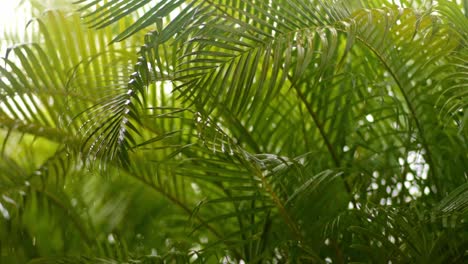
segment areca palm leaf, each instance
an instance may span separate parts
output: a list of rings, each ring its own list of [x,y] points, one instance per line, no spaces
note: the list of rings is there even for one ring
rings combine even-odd
[[[448,137],[444,135],[431,135],[421,127],[419,119],[425,120],[427,117],[434,116],[435,112],[430,108],[424,107],[424,105],[429,106],[425,98],[421,96],[423,89],[427,89],[429,95],[431,90],[435,92],[435,85],[430,78],[426,77],[421,73],[426,73],[433,78],[443,78],[444,74],[443,68],[437,68],[437,60],[440,60],[442,56],[451,50],[457,48],[457,39],[448,42],[437,40],[428,45],[433,45],[436,50],[438,46],[440,54],[435,53],[431,53],[430,58],[419,55],[426,63],[414,65],[413,59],[418,57],[413,54],[405,54],[405,52],[397,53],[393,52],[388,55],[386,53],[393,49],[401,48],[402,51],[408,51],[411,49],[399,47],[418,43],[432,42],[426,38],[424,42],[415,35],[413,35],[416,30],[423,32],[425,27],[431,29],[435,24],[424,25],[423,23],[428,23],[430,18],[422,19],[418,18],[419,23],[416,23],[416,16],[408,13],[402,14],[401,21],[397,10],[381,9],[383,10],[376,10],[363,14],[358,14],[355,19],[362,31],[357,35],[359,39],[368,49],[364,48],[364,54],[376,54],[379,62],[383,64],[381,70],[375,70],[376,78],[383,75],[387,82],[378,83],[383,90],[389,93],[386,104],[389,108],[385,112],[377,103],[376,107],[379,107],[378,112],[371,113],[373,110],[358,114],[363,121],[364,116],[371,121],[376,119],[375,124],[367,124],[365,128],[375,134],[371,139],[375,141],[379,144],[378,140],[384,140],[382,145],[371,147],[365,138],[360,144],[363,144],[364,148],[370,148],[371,153],[380,153],[379,149],[390,147],[407,146],[416,132],[421,138],[421,142],[413,142],[414,146],[402,150],[402,157],[397,155],[389,158],[390,165],[398,170],[399,164],[396,162],[402,159],[405,165],[408,153],[419,153],[422,145],[426,149],[426,159],[431,160],[430,148],[439,146],[431,146],[425,145],[424,141],[435,141],[425,139],[425,137],[436,137],[445,142],[442,146],[446,146],[450,144],[450,140],[458,141],[457,137],[443,140]],[[318,100],[315,93],[313,98],[315,106],[309,106],[309,112],[312,117],[319,128],[326,127],[326,119],[339,115],[339,111],[343,109],[339,107],[342,104],[337,103],[336,112],[331,112],[327,118],[327,114],[321,119],[314,113],[313,109],[329,109],[329,100],[323,100],[325,106],[318,105],[322,100]],[[330,140],[335,136],[328,135],[322,131],[318,136],[323,138],[324,146],[328,146],[328,151],[334,156],[334,164],[340,164],[337,153],[340,149],[333,149],[329,146],[341,146]],[[399,127],[394,133],[395,137],[389,137],[389,134],[378,135],[382,132],[374,130],[380,126],[395,129],[395,125]],[[376,28],[373,24],[374,20],[379,21],[379,19],[387,20],[389,15],[394,17],[385,23],[379,24]],[[447,166],[445,172],[453,168],[463,166],[463,162],[457,162],[458,165],[452,164]],[[333,132],[342,131],[343,124],[335,121],[339,118],[334,118],[335,122],[342,127],[328,130]],[[408,76],[407,70],[413,71],[417,72],[416,76],[421,79],[412,78],[412,75]],[[332,89],[328,89],[332,91],[328,96],[336,96],[337,100],[347,100],[346,99],[336,95]],[[399,175],[398,171],[394,172],[387,172],[390,177],[394,178],[395,175]],[[400,41],[402,40],[407,41],[411,37],[416,37],[408,43],[403,45]],[[408,116],[409,113],[412,118],[405,120],[400,120],[400,116]],[[374,117],[379,112],[383,114],[384,119]],[[391,107],[387,102],[391,100],[395,102],[395,106]],[[321,89],[319,96],[325,96],[328,94]],[[408,137],[404,140],[401,139],[402,132]],[[235,87],[226,91],[234,94]],[[459,153],[457,156],[464,160],[463,154]],[[405,38],[398,37],[401,34],[407,34]],[[387,25],[397,24],[392,29]],[[367,87],[370,83],[366,83],[360,87]],[[374,94],[371,92],[369,96],[363,97],[367,99]],[[439,162],[446,164],[446,162],[439,159]],[[437,181],[437,177],[433,177],[433,181]],[[402,126],[399,122],[406,122]],[[343,148],[350,148],[346,144]],[[460,183],[455,183],[451,186],[455,186]],[[434,73],[442,75],[437,77]],[[463,169],[455,169],[458,171],[463,171]],[[230,104],[227,102],[220,102],[224,105],[225,103]],[[329,82],[323,82],[329,86]],[[313,91],[313,89],[307,89],[307,91]],[[232,96],[226,96],[226,98],[232,98]],[[438,167],[434,163],[433,168]],[[369,186],[368,182],[363,186]],[[378,102],[382,100],[377,97]],[[260,110],[255,113],[262,113]],[[238,65],[243,65],[240,61]],[[310,87],[310,82],[306,85]],[[436,94],[431,98],[436,98]],[[356,103],[351,101],[351,105]],[[444,48],[439,47],[443,44]],[[422,91],[417,93],[418,89]],[[376,162],[382,162],[377,159]],[[450,133],[448,136],[453,137]],[[433,121],[437,124],[437,120]],[[366,73],[369,73],[368,68]],[[406,68],[406,71],[401,70]],[[392,90],[388,91],[389,87]],[[368,161],[368,158],[363,159]],[[422,163],[421,166],[426,166]],[[438,151],[437,153],[443,153]],[[439,178],[443,176],[439,175]],[[404,31],[399,30],[404,29]],[[396,95],[395,97],[393,91]]]
[[[127,19],[131,15],[136,17],[138,15],[138,11],[144,10],[144,15],[140,17],[131,25],[112,40],[114,41],[120,41],[147,27],[161,22],[163,18],[169,17],[172,12],[180,7],[185,2],[178,0],[161,1],[157,3],[151,3],[151,1],[129,1],[125,2],[117,1],[109,1],[101,6],[99,5],[101,1],[87,0],[76,1],[76,4],[82,4],[81,10],[91,9],[92,11],[83,16],[92,27],[102,28],[119,21]]]
[[[100,98],[105,91],[96,89],[104,87],[108,77],[98,77],[119,73],[116,69],[104,68],[106,64],[111,63],[119,59],[127,62],[125,51],[109,51],[102,53],[99,49],[106,46],[106,36],[84,31],[77,16],[66,18],[64,13],[54,11],[50,11],[30,26],[37,26],[42,35],[38,35],[37,43],[18,45],[10,49],[6,65],[2,70],[5,76],[2,80],[3,105],[2,110],[6,118],[20,120],[32,124],[42,125],[49,128],[61,129],[65,127],[78,131],[80,124],[72,121],[79,113],[97,102],[96,98]],[[53,111],[55,105],[68,110],[60,114]],[[98,76],[92,79],[80,80],[79,75]],[[85,41],[96,37],[96,41]],[[79,31],[68,30],[73,27]],[[71,102],[70,98],[79,99]],[[39,66],[33,68],[33,64]]]
[[[447,116],[451,116],[455,121],[459,129],[459,133],[466,134],[466,117],[466,81],[467,47],[467,41],[468,33],[466,29],[467,21],[463,19],[463,15],[456,4],[452,3],[444,3],[439,5],[437,10],[455,21],[453,23],[461,39],[462,45],[457,51],[458,56],[451,62],[451,66],[455,68],[454,74],[449,75],[442,81],[443,85],[447,85],[448,89],[445,90],[438,102],[442,109],[441,114],[442,118],[446,120]]]
[[[2,211],[3,215],[1,228],[2,236],[2,250],[9,253],[8,255],[17,259],[27,260],[39,255],[48,255],[61,250],[63,246],[59,243],[49,244],[44,241],[50,238],[60,238],[59,240],[68,240],[71,249],[84,242],[83,250],[89,252],[92,241],[88,225],[75,210],[71,197],[63,190],[63,186],[68,182],[70,175],[77,172],[72,169],[73,163],[68,155],[64,155],[62,149],[51,155],[51,157],[36,168],[25,168],[23,164],[26,161],[16,161],[4,156],[1,163],[2,169],[2,186],[1,190],[2,200]],[[59,223],[63,221],[69,222],[71,228],[66,231]]]
[[[281,148],[270,149],[259,141],[263,135],[291,135],[285,130],[290,128],[286,125],[276,129],[274,120],[270,128],[264,120],[284,109],[280,104],[290,105],[288,115],[293,124],[301,124],[303,131],[298,140],[309,143],[288,151],[287,155],[294,156],[313,151],[320,157],[313,169],[318,173],[331,166],[337,167],[346,166],[348,158],[354,164],[366,164],[366,173],[360,165],[348,169],[348,173],[356,175],[353,187],[367,189],[373,184],[384,185],[382,189],[389,194],[411,174],[417,174],[419,183],[443,194],[440,171],[463,171],[464,158],[462,152],[455,155],[461,158],[448,165],[439,158],[445,155],[437,146],[427,143],[443,140],[445,146],[463,140],[450,133],[434,134],[427,127],[439,126],[432,104],[439,93],[436,81],[447,77],[450,72],[438,66],[458,48],[459,39],[449,26],[436,21],[437,17],[429,14],[417,14],[408,9],[382,8],[353,12],[353,5],[328,6],[324,4],[308,5],[300,1],[248,3],[240,1],[232,5],[221,2],[210,2],[208,8],[202,3],[197,6],[197,18],[192,20],[185,16],[189,11],[180,16],[183,25],[173,41],[182,46],[169,54],[157,52],[161,45],[154,45],[153,57],[161,65],[154,67],[162,73],[161,63],[170,61],[175,70],[170,75],[180,97],[192,103],[199,114],[211,116],[220,126],[234,129],[211,136],[212,146],[226,152],[234,147],[227,145],[241,139],[239,145],[253,152],[281,152]],[[169,25],[155,34],[155,43],[168,41],[166,32],[172,32]],[[425,155],[419,168],[410,168],[408,158]],[[375,183],[370,177],[382,173],[390,183]],[[237,139],[217,144],[217,135],[225,134]],[[424,181],[427,175],[417,169],[431,168],[430,184]],[[376,155],[390,148],[398,150],[385,157]],[[320,10],[325,10],[328,16],[317,18]],[[408,47],[419,45],[423,52]],[[310,122],[303,121],[305,115],[310,117]],[[339,73],[342,68],[348,69],[345,74]],[[291,10],[302,11],[293,16]],[[218,176],[217,181],[229,181]],[[145,25],[138,21],[134,27]],[[460,183],[454,181],[449,189]],[[368,68],[369,64],[381,67]],[[401,165],[408,169],[401,172]],[[358,178],[367,174],[363,181]],[[438,170],[443,163],[445,169]],[[207,174],[199,177],[208,179]]]
[[[443,75],[445,71],[437,66],[441,57],[446,55],[446,52],[457,47],[459,41],[430,41],[430,39],[424,41],[425,47],[432,47],[431,57],[426,55],[425,49],[419,55],[428,62],[417,66],[412,63],[419,57],[414,54],[407,54],[409,49],[404,46],[401,47],[400,58],[396,57],[392,58],[385,54],[384,50],[391,48],[387,46],[382,46],[382,50],[376,52],[395,80],[397,87],[400,91],[398,92],[406,105],[404,110],[410,113],[412,117],[411,123],[413,123],[417,133],[421,134],[421,143],[424,147],[426,152],[426,158],[431,164],[431,146],[429,146],[423,141],[428,141],[427,137],[436,137],[441,135],[435,135],[425,130],[419,119],[427,120],[424,115],[431,114],[432,107],[429,103],[431,93],[436,93],[435,86],[432,82],[431,78],[442,78],[437,75]],[[404,27],[396,27],[395,34],[397,38],[405,32],[413,35],[416,26],[424,32],[424,20],[420,19],[421,23],[417,24],[413,24],[413,28],[407,25]],[[415,43],[409,43],[406,45],[416,45],[419,35],[414,36]],[[420,95],[424,89],[426,96]],[[426,77],[422,72],[430,74]],[[411,60],[408,56],[414,56]],[[438,33],[443,33],[441,29]],[[374,41],[370,39],[366,41]]]
[[[229,81],[230,75],[234,76],[236,72],[241,73],[243,70],[252,72],[256,71],[254,66],[252,69],[246,68],[244,66],[253,64],[254,65],[260,64],[259,60],[262,53],[261,48],[258,53],[255,53],[239,50],[241,46],[247,47],[256,45],[248,43],[258,41],[258,39],[250,39],[242,40],[245,42],[235,40],[245,36],[241,34],[242,30],[251,31],[255,29],[250,25],[243,30],[232,29],[225,26],[226,23],[231,24],[237,22],[242,23],[241,19],[235,20],[234,18],[230,18],[228,22],[223,20],[219,24],[219,26],[213,25],[204,26],[197,34],[202,39],[193,38],[189,43],[195,45],[202,47],[199,53],[189,52],[190,57],[199,56],[191,60],[187,59],[188,56],[182,56],[182,68],[178,73],[179,75],[184,74],[180,77],[176,77],[179,81],[187,78],[191,78],[188,80],[184,80],[183,84],[178,89],[182,92],[182,96],[186,95],[190,97],[195,96],[193,90],[200,94],[197,98],[196,96],[196,101],[200,101],[204,105],[209,100],[214,100],[215,104],[222,104],[227,103],[228,111],[231,110],[238,111],[237,108],[245,108],[244,112],[253,109],[242,107],[247,105],[246,98],[252,98],[251,95],[255,92],[257,95],[261,89],[255,89],[256,85],[263,85],[262,79],[270,79],[271,87],[266,92],[268,96],[275,94],[275,85],[281,88],[281,83],[286,80],[286,74],[282,74],[279,68],[280,63],[282,63],[282,55],[276,55],[277,61],[276,65],[271,72],[276,72],[279,84],[274,84],[275,81],[271,81],[272,78],[267,78],[268,70],[264,69],[259,77],[260,81],[251,85],[250,85],[248,80],[253,80],[256,75],[251,75],[247,79],[246,85],[234,79]],[[226,102],[215,99],[208,99],[213,97],[217,98],[222,97],[222,90],[218,91],[220,89],[217,80],[221,80],[219,76],[227,76],[228,79],[222,79],[222,80],[234,83],[231,89],[227,89],[226,98],[239,97],[244,99],[233,101],[236,105],[232,105],[229,101]],[[217,49],[221,48],[221,51],[215,51],[224,54],[222,57],[228,58],[238,53],[245,54],[240,56],[234,61],[223,59],[221,62],[210,59],[210,53],[206,49]],[[216,35],[212,35],[213,31],[220,36],[222,36],[221,40],[213,41],[209,39],[204,39],[203,34],[211,34],[210,38],[214,39]],[[223,38],[231,42],[240,45],[239,47],[230,47],[224,44]],[[376,48],[387,48],[389,44],[373,43],[377,45]],[[212,92],[205,93],[198,90],[199,87],[204,87]],[[280,51],[282,44],[277,44],[276,48]],[[210,68],[216,67],[216,71],[211,72]],[[208,45],[202,45],[203,43],[212,41]],[[262,100],[257,97],[255,96],[253,100]],[[323,39],[326,42],[327,48],[329,40]],[[190,64],[195,65],[191,68],[187,68]],[[288,44],[283,46],[287,50]],[[275,49],[274,47],[270,47],[270,51]],[[265,105],[260,109],[266,109]],[[326,36],[322,33],[321,38]],[[252,103],[252,105],[258,105],[260,104]],[[249,89],[243,89],[243,87],[247,87]],[[200,98],[199,96],[203,96],[206,98]],[[267,62],[263,64],[268,65],[268,60]],[[270,57],[266,56],[267,60]],[[395,32],[399,30],[396,28]],[[223,67],[219,65],[226,65]],[[217,96],[210,96],[214,94]],[[366,23],[372,22],[371,20]],[[271,59],[274,60],[275,56]],[[285,66],[290,63],[289,61]],[[211,53],[213,56],[215,53]],[[269,100],[263,100],[268,102]],[[277,23],[277,21],[272,22]]]
[[[350,231],[356,234],[356,239],[351,248],[357,252],[367,252],[369,259],[383,258],[393,261],[410,262],[431,261],[435,263],[443,263],[447,261],[460,260],[457,256],[463,255],[464,247],[466,244],[466,235],[464,231],[466,224],[454,215],[442,217],[434,213],[418,212],[418,209],[413,209],[412,212],[404,210],[382,213],[381,208],[372,208],[368,214],[364,214],[360,220],[371,224],[359,224],[349,227]],[[454,237],[455,235],[460,243],[454,243],[448,242],[447,237]],[[377,248],[387,247],[392,249],[383,251]],[[419,223],[415,229],[414,223]],[[359,259],[358,254],[355,259]]]
[[[421,1],[401,1],[402,9],[387,1],[200,1],[116,1],[78,0],[86,24],[100,30],[86,29],[77,16],[51,10],[30,25],[42,32],[33,43],[13,46],[2,68],[0,120],[5,129],[4,154],[12,156],[10,144],[18,133],[56,142],[46,154],[50,161],[39,160],[29,171],[15,158],[5,159],[9,174],[4,174],[6,202],[20,200],[22,196],[14,191],[28,175],[35,171],[39,172],[30,183],[35,189],[25,195],[33,201],[40,191],[46,192],[45,206],[60,200],[58,208],[73,212],[68,215],[50,211],[51,219],[73,216],[77,234],[94,232],[96,239],[76,238],[64,254],[72,254],[81,250],[88,256],[80,258],[36,259],[42,261],[98,262],[129,261],[217,262],[232,259],[255,263],[267,259],[295,262],[317,262],[380,261],[377,254],[390,261],[406,262],[426,261],[428,256],[441,262],[463,255],[465,223],[458,216],[466,216],[466,184],[453,191],[458,186],[466,182],[466,70],[466,21],[457,4],[422,5]],[[63,245],[55,245],[36,254],[25,245],[23,259],[49,254]],[[25,210],[32,215],[42,206],[34,204]],[[447,242],[447,237],[456,232],[461,239]],[[14,211],[9,204],[0,213]],[[87,243],[81,247],[75,244],[81,239]],[[397,208],[384,214],[389,205]],[[413,207],[425,207],[421,214]],[[411,221],[421,225],[413,230]],[[77,175],[65,176],[69,170]],[[31,142],[28,136],[21,143]]]
[[[194,235],[198,236],[198,230],[207,230],[211,235],[206,238],[213,243],[208,244],[202,255],[210,254],[210,248],[223,243],[236,258],[243,254],[248,259],[262,258],[270,255],[275,246],[282,243],[281,241],[271,244],[267,242],[266,234],[270,229],[274,229],[281,233],[281,223],[276,221],[272,224],[269,215],[275,220],[278,213],[289,224],[290,232],[298,232],[296,220],[291,218],[289,210],[285,206],[289,195],[292,195],[292,183],[286,183],[288,189],[282,189],[287,177],[292,175],[287,166],[280,170],[282,159],[271,156],[277,165],[273,167],[261,156],[253,156],[239,147],[233,147],[232,141],[212,124],[204,124],[202,141],[182,146],[164,145],[165,141],[170,142],[177,136],[178,132],[156,138],[141,145],[141,149],[146,157],[152,152],[152,158],[142,164],[143,159],[136,159],[132,164],[132,175],[136,177],[158,192],[163,194],[186,213],[191,214]],[[197,205],[189,198],[194,196],[205,198]],[[298,170],[305,174],[306,168],[298,163]],[[323,185],[319,185],[309,188],[309,194]],[[188,135],[185,137],[197,140],[197,135]],[[204,137],[208,137],[210,146],[203,141]],[[261,194],[265,189],[269,191],[266,196]],[[279,207],[280,212],[273,208],[273,204]],[[301,179],[297,179],[295,185],[301,184]],[[183,136],[177,142],[184,142]],[[148,167],[147,162],[156,165]],[[207,133],[208,129],[215,133]],[[163,150],[171,150],[164,154]],[[190,208],[195,208],[192,214]],[[189,186],[190,182],[193,192]]]
[[[232,245],[242,244],[242,237],[251,236],[254,232],[253,226],[259,229],[257,221],[242,224],[246,215],[260,214],[261,211],[268,210],[268,202],[262,202],[256,186],[257,182],[250,173],[237,159],[233,152],[232,156],[222,153],[216,154],[217,150],[196,142],[182,146],[160,146],[161,142],[156,141],[145,145],[144,153],[152,153],[154,158],[144,162],[147,164],[135,163],[132,167],[133,175],[158,192],[163,194],[182,210],[192,224],[193,239],[218,243],[220,242],[232,246],[229,249],[239,256],[239,254]],[[234,234],[225,234],[229,230],[236,230],[237,227],[241,229]],[[193,197],[199,197],[202,201],[194,204]],[[164,140],[169,142],[174,139],[174,134]],[[211,254],[209,248],[201,256]],[[206,232],[199,233],[200,230],[207,230],[210,236],[206,236]],[[234,194],[231,189],[239,189]],[[148,167],[149,171],[141,170]],[[193,139],[193,135],[187,135]]]
[[[381,260],[403,262],[420,262],[431,261],[435,263],[444,263],[448,261],[462,261],[467,241],[466,231],[466,183],[452,192],[444,199],[430,208],[423,205],[426,201],[420,200],[412,203],[409,207],[403,206],[390,208],[384,205],[367,204],[357,210],[351,210],[344,212],[328,223],[324,230],[325,244],[332,248],[337,248],[336,241],[341,234],[345,234],[341,241],[351,247],[339,248],[344,256],[348,256],[355,261],[376,261]],[[456,237],[457,242],[450,241],[449,237]]]
[[[35,36],[34,43],[17,45],[10,49],[2,69],[1,91],[2,95],[2,128],[7,128],[7,134],[2,134],[3,146],[2,155],[9,155],[2,158],[2,165],[20,163],[9,169],[2,170],[2,174],[20,185],[7,185],[2,191],[3,198],[10,202],[3,212],[11,217],[1,226],[7,228],[7,236],[12,238],[11,243],[2,244],[2,250],[9,251],[18,247],[17,261],[25,261],[37,255],[49,255],[64,247],[75,248],[83,242],[82,250],[91,253],[89,246],[94,240],[89,237],[88,229],[77,212],[69,192],[62,191],[65,185],[75,180],[66,179],[65,175],[70,168],[79,169],[81,164],[76,161],[73,149],[79,147],[80,137],[77,133],[81,124],[72,121],[80,112],[97,103],[96,97],[101,97],[98,90],[117,70],[102,66],[115,60],[125,58],[125,50],[101,52],[107,44],[105,34],[95,34],[85,29],[81,24],[78,16],[66,16],[64,12],[50,11],[29,26],[36,27],[39,34]],[[78,224],[77,228],[67,231],[62,227],[54,228],[46,226],[48,221],[69,222]],[[63,237],[58,240],[70,240],[65,244],[45,245],[46,232],[52,232],[55,237]],[[107,76],[102,79],[88,79],[76,86],[80,74]],[[36,218],[38,213],[47,211],[50,218],[41,220],[41,223],[34,223],[29,220]],[[52,159],[38,170],[34,168],[44,161],[44,157]],[[24,240],[24,250],[13,243]],[[16,228],[8,228],[10,221],[20,224]],[[46,247],[35,248],[36,240]],[[62,149],[65,142],[69,148],[55,152],[54,149]],[[56,108],[63,108],[64,112],[55,112]],[[20,170],[25,170],[25,176],[21,177]],[[32,146],[43,146],[42,150]],[[49,140],[46,144],[42,138]],[[75,239],[65,238],[69,235]],[[10,144],[18,144],[15,148]],[[121,58],[116,56],[123,53]],[[70,158],[75,161],[69,163]],[[33,246],[27,248],[28,243]]]

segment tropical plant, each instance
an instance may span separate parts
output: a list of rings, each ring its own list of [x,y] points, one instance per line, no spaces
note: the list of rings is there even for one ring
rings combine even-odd
[[[468,45],[468,2],[456,1],[310,0],[126,0],[85,0],[45,10],[33,0],[34,19],[27,25],[28,40],[9,47],[0,69],[0,137],[3,141],[0,165],[0,251],[8,263],[393,263],[465,263],[468,259]]]

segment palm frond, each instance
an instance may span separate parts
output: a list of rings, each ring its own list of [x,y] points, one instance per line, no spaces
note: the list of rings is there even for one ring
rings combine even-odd
[[[0,67],[0,138],[3,142],[0,181],[0,247],[14,253],[15,261],[37,263],[134,263],[289,262],[293,263],[402,262],[463,262],[466,254],[467,172],[466,104],[467,56],[466,16],[460,3],[407,0],[318,1],[174,0],[150,1],[82,0],[75,3],[81,16],[60,10],[46,11],[27,26],[33,32],[27,42],[10,47]]]

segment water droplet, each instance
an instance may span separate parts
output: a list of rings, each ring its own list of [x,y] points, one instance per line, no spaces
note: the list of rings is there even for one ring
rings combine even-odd
[[[427,195],[430,193],[430,188],[429,187],[425,187],[424,190],[424,194]]]
[[[115,239],[112,233],[110,234],[109,234],[107,238],[110,244],[114,244],[115,243]]]
[[[198,184],[197,184],[193,182],[192,181],[191,186],[192,188],[195,193],[195,194],[199,194],[201,193],[201,189]]]
[[[407,181],[413,181],[414,179],[414,175],[411,173],[407,173],[406,177]]]
[[[398,161],[401,166],[404,165],[405,161],[403,158],[398,158]]]
[[[409,190],[409,193],[413,196],[417,197],[421,195],[420,191],[418,187],[414,185],[415,186],[411,186]]]
[[[200,242],[204,244],[208,243],[209,239],[208,241],[208,237],[203,236],[201,237],[200,238]]]
[[[411,183],[407,181],[405,181],[404,184],[405,188],[409,189],[411,187]]]
[[[10,220],[10,215],[7,209],[4,207],[2,203],[0,203],[0,212],[3,216],[4,218],[8,220],[9,218]]]

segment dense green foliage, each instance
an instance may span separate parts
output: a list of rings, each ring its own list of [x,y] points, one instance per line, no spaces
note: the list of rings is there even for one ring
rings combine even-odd
[[[1,144],[0,175],[0,247],[2,259],[10,263],[345,263],[466,263],[468,259],[468,1],[398,1],[400,6],[385,0],[126,0],[83,0],[54,9],[40,10],[39,2],[33,1],[36,18],[29,23],[27,39],[9,48],[0,67],[0,136]]]

